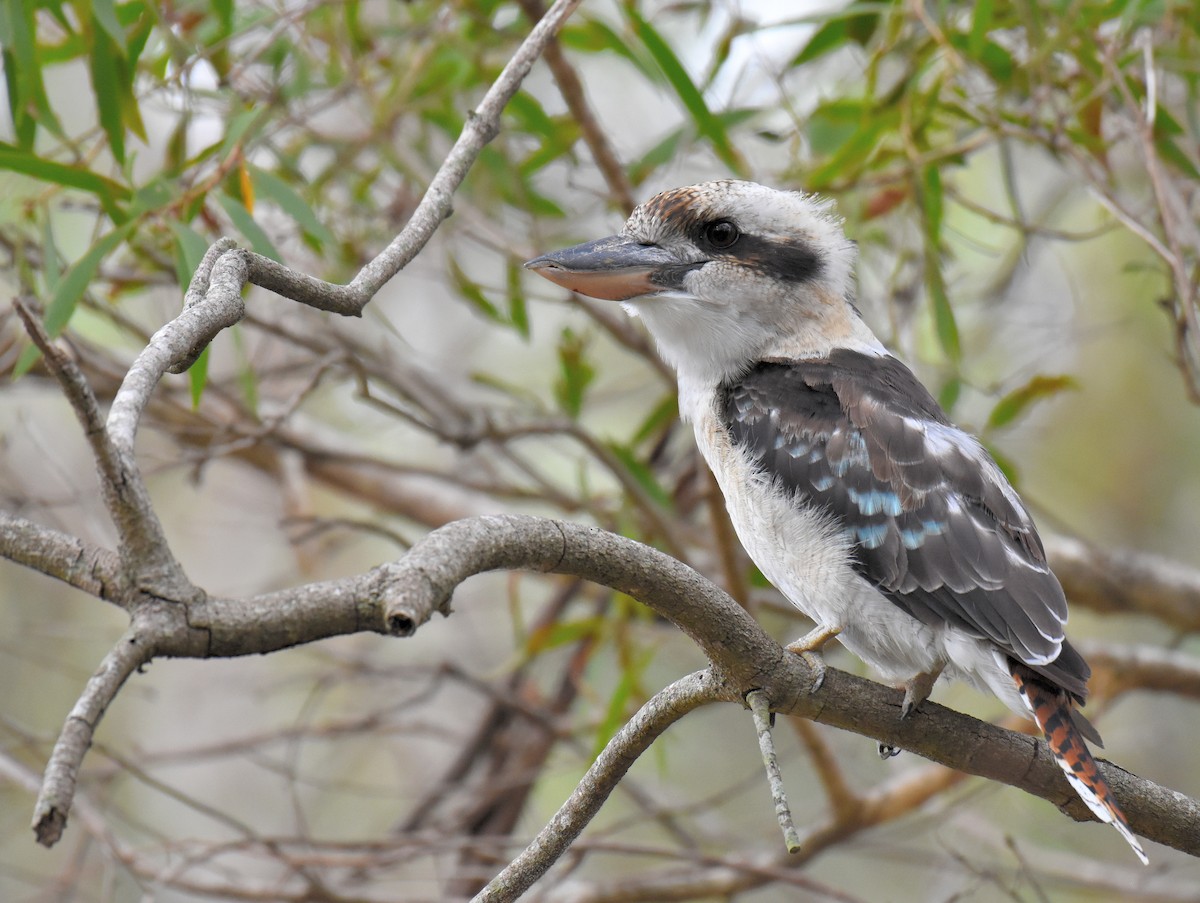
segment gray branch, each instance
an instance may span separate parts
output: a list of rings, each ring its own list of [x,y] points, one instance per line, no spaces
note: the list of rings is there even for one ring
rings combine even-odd
[[[349,316],[360,316],[363,309],[380,289],[421,251],[439,226],[451,214],[453,196],[483,148],[498,134],[501,113],[549,42],[582,0],[557,0],[538,22],[502,71],[477,108],[469,116],[465,127],[428,187],[407,225],[382,252],[367,264],[348,285],[335,285],[294,271],[260,255],[246,252],[250,282],[293,300],[327,311]]]
[[[0,556],[50,576],[101,599],[120,604],[120,569],[118,557],[107,550],[92,546],[75,537],[38,524],[7,512],[0,511]]]
[[[1014,786],[1047,800],[1076,821],[1091,821],[1091,814],[1066,783],[1056,763],[1039,740],[992,725],[928,702],[903,722],[900,718],[901,693],[829,667],[818,691],[813,692],[816,675],[800,656],[790,654],[767,636],[749,614],[721,590],[678,561],[631,540],[592,527],[531,517],[491,516],[456,522],[433,532],[393,566],[400,595],[385,600],[384,613],[390,631],[409,636],[436,612],[448,614],[452,590],[471,574],[500,568],[548,571],[582,577],[629,594],[672,621],[702,647],[712,664],[714,678],[728,688],[728,699],[739,699],[754,688],[766,692],[773,711],[796,715],[845,729],[914,753],[957,770]],[[1101,766],[1137,834],[1194,855],[1200,855],[1200,803],[1101,760]]]
[[[61,837],[75,792],[79,769],[102,715],[130,674],[149,660],[151,651],[142,641],[135,626],[131,626],[105,657],[97,671],[93,675],[67,718],[47,765],[35,809],[33,823],[38,842],[51,847]]]
[[[507,903],[518,898],[558,860],[596,814],[636,760],[669,726],[700,706],[727,698],[728,690],[717,683],[708,672],[695,672],[671,684],[648,701],[605,747],[570,796],[527,848],[520,854],[473,899],[473,903]]]
[[[14,307],[75,411],[90,443],[106,505],[120,538],[116,556],[95,550],[7,514],[0,521],[0,553],[121,605],[131,613],[131,628],[101,664],[73,709],[52,751],[34,818],[38,841],[51,846],[62,835],[81,763],[104,711],[131,672],[157,655],[200,657],[270,651],[334,635],[383,628],[378,612],[379,581],[387,582],[387,569],[334,584],[320,584],[250,601],[210,599],[188,579],[170,548],[134,453],[140,419],[165,373],[185,371],[219,332],[239,322],[246,313],[241,291],[251,281],[299,302],[343,314],[358,315],[384,284],[419,253],[451,210],[451,198],[484,146],[498,133],[501,113],[548,42],[581,0],[558,0],[516,51],[472,115],[404,230],[346,286],[333,286],[236,247],[224,238],[207,251],[187,290],[183,312],[156,332],[128,370],[114,396],[107,418],[102,419],[96,397],[70,354],[52,340],[25,304],[16,302]]]
[[[1143,553],[1103,550],[1074,539],[1053,536],[1046,544],[1051,565],[1062,583],[1072,605],[1085,607],[1102,613],[1123,614],[1148,614],[1182,631],[1193,632],[1200,630],[1200,572],[1171,561]]]

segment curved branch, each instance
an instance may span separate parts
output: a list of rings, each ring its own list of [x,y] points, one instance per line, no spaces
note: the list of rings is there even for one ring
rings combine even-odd
[[[75,792],[80,765],[94,735],[95,729],[106,709],[128,677],[148,661],[153,653],[151,644],[146,643],[135,626],[131,626],[105,657],[98,669],[89,680],[84,691],[68,716],[47,764],[34,813],[33,826],[38,842],[48,847],[54,845],[61,837]]]
[[[428,187],[407,225],[380,254],[366,264],[348,285],[335,285],[295,271],[260,255],[248,253],[249,281],[283,296],[323,310],[349,316],[360,316],[363,309],[380,289],[422,250],[438,227],[451,213],[453,196],[481,151],[498,133],[500,115],[554,35],[582,0],[556,0],[508,62],[479,105],[469,116],[466,125]]]
[[[704,649],[718,678],[729,685],[731,699],[757,688],[765,690],[775,712],[793,714],[836,726],[912,752],[955,769],[1014,786],[1048,800],[1073,819],[1087,821],[1092,816],[1063,779],[1060,770],[1041,742],[927,702],[909,718],[900,720],[901,695],[896,691],[828,667],[818,691],[813,692],[815,673],[801,657],[785,653],[734,600],[685,565],[639,543],[592,527],[531,517],[491,516],[452,523],[428,535],[403,559],[387,567],[393,594],[383,606],[388,631],[409,636],[436,611],[448,614],[451,594],[457,585],[472,574],[495,569],[523,569],[571,574],[626,592],[672,621]],[[1103,761],[1103,770],[1137,834],[1194,855],[1200,855],[1200,803]]]
[[[651,698],[608,743],[567,800],[525,850],[519,855],[473,899],[473,903],[505,903],[516,899],[553,865],[592,819],[635,761],[672,724],[702,705],[728,698],[728,691],[704,671],[691,674],[674,682]]]

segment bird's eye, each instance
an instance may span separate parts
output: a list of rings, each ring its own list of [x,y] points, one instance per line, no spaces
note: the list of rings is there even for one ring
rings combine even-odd
[[[714,247],[718,249],[726,249],[732,246],[740,236],[740,232],[735,224],[727,220],[719,220],[708,224],[704,228],[704,238]]]

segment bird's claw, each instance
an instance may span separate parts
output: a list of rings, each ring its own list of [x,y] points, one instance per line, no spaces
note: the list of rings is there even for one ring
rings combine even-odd
[[[886,760],[896,756],[901,752],[900,748],[879,741],[877,747],[878,753],[881,759]]]
[[[803,637],[788,645],[787,650],[802,657],[813,671],[815,676],[809,692],[816,693],[822,687],[826,674],[826,665],[818,652],[827,642],[840,633],[840,627],[830,627],[818,626]]]
[[[813,682],[809,692],[811,694],[818,692],[822,686],[826,675],[827,668],[821,655],[809,649],[787,646],[788,650],[801,657],[814,673]]]

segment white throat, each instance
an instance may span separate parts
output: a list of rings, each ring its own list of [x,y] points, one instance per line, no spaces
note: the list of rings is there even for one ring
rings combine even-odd
[[[846,301],[829,305],[821,316],[799,315],[788,323],[766,322],[752,309],[739,309],[683,294],[661,294],[623,302],[629,313],[641,317],[655,340],[662,358],[677,372],[681,415],[685,420],[695,420],[699,408],[709,405],[711,394],[719,385],[737,377],[760,360],[795,360],[827,357],[835,348],[848,348],[875,356],[889,352]]]

